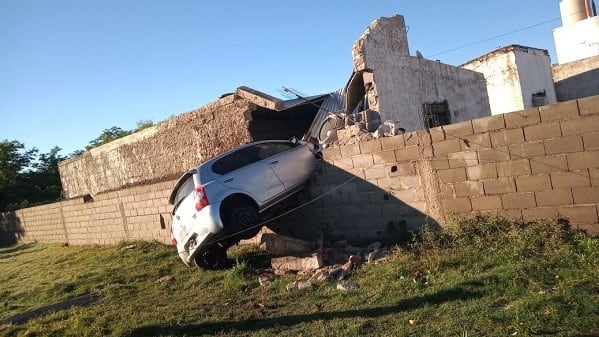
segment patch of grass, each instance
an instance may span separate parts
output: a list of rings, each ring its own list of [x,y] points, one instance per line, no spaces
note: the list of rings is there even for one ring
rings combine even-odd
[[[355,292],[344,292],[336,289],[336,281],[324,281],[304,290],[287,291],[284,286],[301,276],[278,276],[268,286],[259,286],[258,272],[269,265],[270,256],[254,247],[235,247],[228,252],[234,266],[227,270],[202,271],[184,266],[171,246],[145,242],[129,242],[107,247],[66,247],[50,244],[29,244],[0,249],[0,320],[89,292],[99,293],[101,300],[90,307],[77,307],[36,318],[22,325],[0,325],[0,336],[199,336],[206,335],[229,336],[463,336],[599,336],[599,239],[555,223],[520,223],[498,218],[477,218],[458,222],[450,229],[442,231],[425,230],[419,233],[407,244],[395,247],[390,260],[374,265],[365,265],[351,272],[349,280],[359,286]]]

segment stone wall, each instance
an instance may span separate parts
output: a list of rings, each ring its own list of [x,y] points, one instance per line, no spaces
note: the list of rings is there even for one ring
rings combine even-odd
[[[211,157],[231,149],[250,140],[246,126],[246,116],[254,107],[249,101],[235,95],[230,95],[192,111],[172,118],[155,126],[90,150],[79,156],[59,163],[59,169],[65,198],[79,197],[88,194],[92,195],[125,187],[162,181],[176,178],[185,171]]]
[[[273,228],[286,231],[299,237],[325,236],[332,239],[347,239],[354,241],[389,238],[402,233],[402,229],[429,223],[443,227],[449,223],[448,214],[464,217],[472,217],[479,214],[501,215],[511,219],[567,218],[574,225],[599,234],[599,96],[587,98],[478,119],[432,129],[326,149],[319,173],[313,179],[308,199],[312,201],[303,208],[268,223]],[[170,241],[167,232],[171,219],[167,198],[175,181],[171,180],[94,195],[92,200],[79,198],[2,214],[0,218],[0,232],[5,237],[10,234],[21,241],[67,242],[71,244],[108,244],[131,239]]]

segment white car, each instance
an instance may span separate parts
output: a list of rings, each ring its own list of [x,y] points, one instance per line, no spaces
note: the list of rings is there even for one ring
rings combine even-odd
[[[170,195],[169,201],[174,207],[172,212],[171,239],[177,247],[179,256],[186,265],[190,266],[194,264],[203,269],[214,269],[222,267],[227,263],[226,250],[240,240],[252,238],[260,231],[263,212],[283,203],[303,189],[315,171],[316,163],[321,157],[318,147],[311,143],[295,139],[289,140],[269,140],[249,143],[215,157],[190,170],[181,176]]]

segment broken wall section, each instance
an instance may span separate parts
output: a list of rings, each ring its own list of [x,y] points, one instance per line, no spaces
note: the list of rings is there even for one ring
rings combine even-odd
[[[447,101],[449,110],[444,118],[451,124],[491,115],[490,106],[483,74],[418,57],[410,57],[404,18],[398,15],[387,18],[381,18],[373,22],[363,35],[354,44],[352,50],[355,71],[372,71],[374,91],[368,94],[377,98],[368,97],[370,108],[379,112],[382,120],[399,121],[406,131],[414,131],[424,129],[423,114],[423,104],[441,103]]]
[[[146,184],[178,178],[179,175],[209,158],[238,146],[251,140],[246,126],[246,116],[255,109],[255,105],[244,99],[235,95],[230,95],[195,110],[172,118],[157,125],[90,150],[80,156],[61,162],[59,168],[64,196],[67,199],[89,194],[93,196],[99,193],[135,185]]]

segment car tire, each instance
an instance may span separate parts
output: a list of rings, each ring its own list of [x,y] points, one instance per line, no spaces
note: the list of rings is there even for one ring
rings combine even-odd
[[[261,228],[260,223],[260,216],[257,208],[252,205],[243,203],[234,205],[227,213],[227,220],[226,225],[228,225],[230,233],[236,238],[242,240],[249,239],[257,235]]]
[[[205,270],[215,270],[228,268],[230,265],[226,252],[228,247],[217,243],[209,246],[204,250],[195,256],[195,261],[198,268]]]

